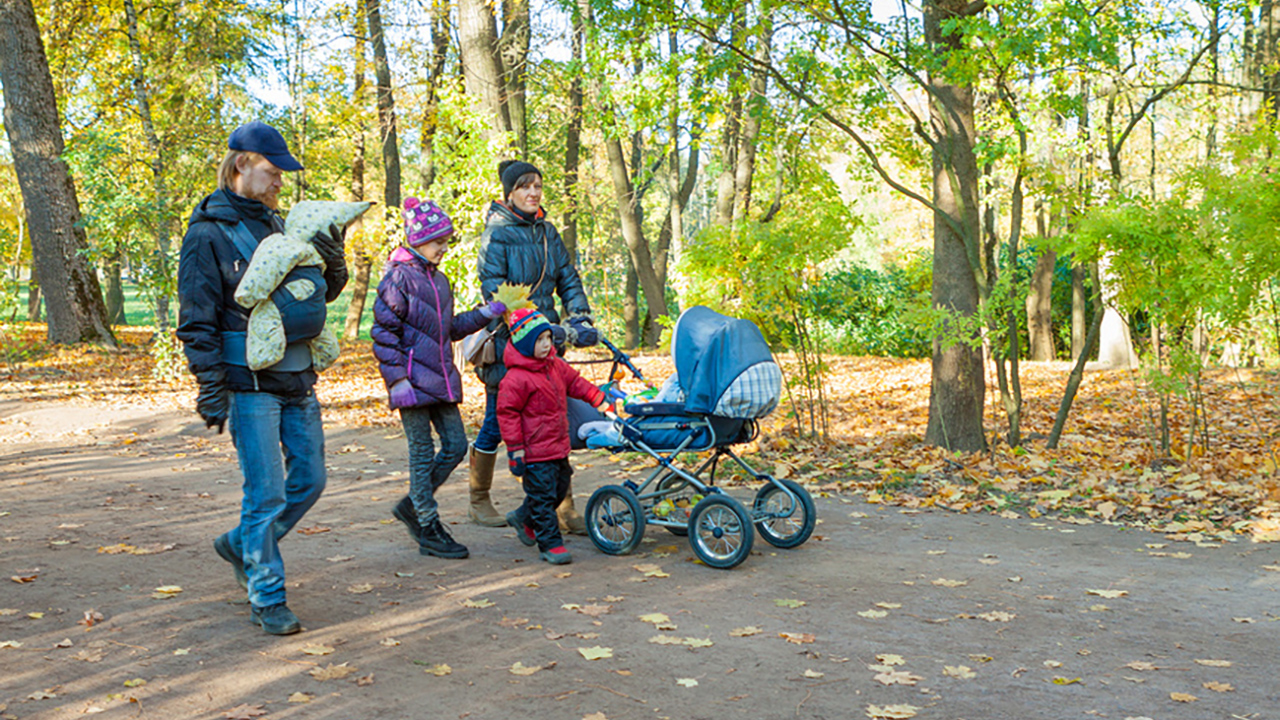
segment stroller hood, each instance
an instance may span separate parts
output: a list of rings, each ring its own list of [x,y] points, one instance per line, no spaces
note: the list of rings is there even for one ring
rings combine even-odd
[[[673,330],[672,353],[680,386],[686,394],[685,411],[734,418],[763,418],[778,406],[781,392],[781,373],[761,332],[753,322],[724,316],[704,306],[695,306],[683,311]]]

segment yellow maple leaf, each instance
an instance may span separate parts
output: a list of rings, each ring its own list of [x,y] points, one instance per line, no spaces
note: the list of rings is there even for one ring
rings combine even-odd
[[[867,716],[875,719],[896,720],[904,720],[915,717],[919,708],[910,705],[902,704],[884,706],[868,705],[866,712]]]
[[[968,666],[961,665],[959,666],[944,666],[944,670],[943,675],[961,679],[969,679],[977,676]]]
[[[609,658],[613,657],[613,649],[599,646],[595,646],[591,648],[578,648],[578,652],[587,660],[595,660]]]
[[[333,679],[340,679],[358,671],[356,667],[350,666],[345,662],[338,665],[330,664],[324,668],[316,667],[309,671],[309,674],[318,681],[325,681]]]
[[[1086,594],[1094,595],[1110,599],[1114,599],[1126,596],[1130,593],[1125,590],[1099,589],[1087,589]]]
[[[472,608],[484,608],[493,607],[495,604],[487,599],[476,600],[468,599],[461,604],[465,607]]]
[[[1194,662],[1203,666],[1216,667],[1220,667],[1224,668],[1233,666],[1231,661],[1216,659],[1194,659]]]
[[[334,652],[334,648],[332,647],[318,644],[308,644],[301,649],[302,653],[309,655],[321,656],[330,654]]]
[[[438,664],[424,669],[424,673],[433,675],[439,677],[448,675],[452,673],[452,668],[447,664]]]
[[[732,637],[746,637],[756,635],[762,632],[762,629],[755,626],[746,626],[748,627],[736,628],[730,631],[729,635]]]
[[[1194,702],[1199,699],[1195,696],[1187,693],[1174,692],[1170,693],[1170,698],[1175,701],[1186,703]]]

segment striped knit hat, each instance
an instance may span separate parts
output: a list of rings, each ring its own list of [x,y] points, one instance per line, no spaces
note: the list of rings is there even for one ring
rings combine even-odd
[[[550,331],[551,327],[545,316],[536,310],[530,309],[518,309],[511,312],[509,316],[511,341],[517,351],[526,357],[535,358],[535,347],[539,336],[545,331]]]

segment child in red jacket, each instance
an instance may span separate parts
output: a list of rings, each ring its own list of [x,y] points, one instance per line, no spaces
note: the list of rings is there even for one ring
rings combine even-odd
[[[521,542],[527,546],[538,545],[542,560],[559,565],[571,562],[571,556],[564,546],[555,509],[564,498],[573,472],[568,457],[571,450],[567,414],[567,396],[577,397],[603,410],[608,407],[604,393],[580,375],[555,353],[551,337],[551,327],[543,315],[535,310],[521,309],[509,313],[511,339],[503,353],[507,371],[500,384],[497,405],[497,416],[502,437],[507,446],[511,473],[522,478],[526,497],[524,503],[506,516]]]

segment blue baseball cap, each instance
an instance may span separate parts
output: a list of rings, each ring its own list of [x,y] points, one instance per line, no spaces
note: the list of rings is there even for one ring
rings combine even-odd
[[[298,171],[303,169],[303,165],[291,155],[285,140],[279,131],[260,121],[254,121],[239,127],[232,132],[228,140],[228,146],[230,150],[254,152],[266,157],[274,166],[284,171]]]

